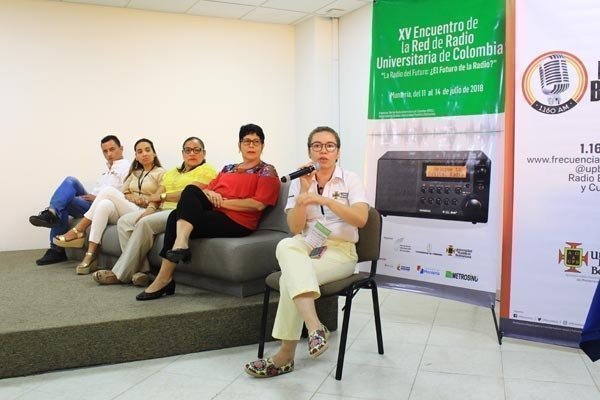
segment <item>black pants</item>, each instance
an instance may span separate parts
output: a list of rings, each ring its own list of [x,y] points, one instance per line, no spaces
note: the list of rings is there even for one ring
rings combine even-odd
[[[221,212],[215,211],[212,204],[201,189],[193,185],[189,185],[183,190],[176,209],[170,213],[167,222],[164,239],[163,247],[160,253],[161,257],[165,258],[166,252],[172,248],[176,238],[176,224],[177,220],[182,219],[193,225],[193,229],[189,238],[233,237],[240,237],[248,235],[253,231],[237,223]]]

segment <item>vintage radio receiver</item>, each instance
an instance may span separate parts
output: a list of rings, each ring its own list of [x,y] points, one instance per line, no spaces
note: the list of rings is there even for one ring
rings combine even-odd
[[[412,217],[466,221],[474,223],[488,221],[491,165],[490,159],[481,151],[388,151],[378,160],[375,207],[384,215],[407,216]]]

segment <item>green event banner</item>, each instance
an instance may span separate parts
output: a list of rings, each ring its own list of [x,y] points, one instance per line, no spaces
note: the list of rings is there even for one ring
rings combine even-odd
[[[385,119],[474,115],[499,113],[504,111],[505,19],[505,0],[376,0],[373,6],[372,51],[369,105],[369,120]]]

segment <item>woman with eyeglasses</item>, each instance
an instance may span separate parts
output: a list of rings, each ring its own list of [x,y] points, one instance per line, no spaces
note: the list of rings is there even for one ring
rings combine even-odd
[[[175,209],[185,187],[191,184],[203,189],[218,175],[215,168],[205,161],[206,149],[202,139],[195,137],[189,137],[183,142],[182,151],[183,162],[180,168],[176,167],[166,172],[157,191],[148,197],[149,204],[146,209],[124,215],[117,221],[120,245],[122,253],[112,270],[98,270],[93,275],[93,279],[100,284],[112,284],[131,283],[137,286],[147,286],[149,282],[148,272],[150,269],[147,256],[153,245],[155,236],[164,232],[169,214]]]
[[[76,268],[77,275],[89,274],[97,269],[97,249],[100,243],[107,224],[115,224],[120,216],[148,207],[152,204],[149,200],[151,195],[156,191],[165,172],[156,154],[153,143],[149,139],[144,138],[137,140],[134,146],[135,154],[135,159],[132,164],[121,191],[113,187],[106,187],[99,192],[89,209],[75,227],[63,235],[59,235],[53,239],[53,243],[60,247],[73,247],[80,248],[84,246],[85,236],[84,231],[90,226],[88,248],[82,261]]]
[[[238,147],[242,156],[242,163],[226,165],[204,191],[196,186],[189,186],[184,189],[176,209],[170,213],[165,231],[164,244],[160,254],[163,259],[160,270],[153,283],[144,291],[137,295],[136,299],[141,301],[158,299],[165,294],[170,295],[174,294],[176,285],[173,275],[178,262],[189,262],[192,256],[189,246],[189,239],[215,237],[240,237],[248,235],[256,229],[263,210],[268,206],[274,206],[278,199],[280,184],[275,168],[261,160],[265,137],[262,128],[252,123],[240,127]]]
[[[284,239],[277,244],[276,255],[282,274],[280,281],[280,296],[272,336],[282,341],[279,351],[270,358],[256,360],[245,365],[245,371],[250,375],[261,378],[277,376],[293,371],[295,352],[304,322],[309,333],[308,342],[309,357],[316,358],[328,348],[329,331],[320,321],[315,309],[315,301],[320,295],[319,285],[342,279],[353,274],[358,259],[355,244],[358,240],[358,228],[366,225],[368,214],[368,203],[363,185],[358,175],[336,165],[340,152],[340,138],[336,131],[328,127],[317,127],[308,136],[308,153],[313,163],[318,163],[320,168],[308,175],[303,176],[291,183],[286,208],[288,225],[294,237]]]

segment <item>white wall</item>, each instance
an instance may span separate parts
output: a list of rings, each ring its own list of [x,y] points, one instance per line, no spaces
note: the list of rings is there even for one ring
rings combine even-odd
[[[295,156],[296,166],[308,161],[307,136],[315,127],[326,125],[338,130],[337,121],[338,94],[336,89],[337,83],[337,64],[334,59],[337,50],[334,46],[337,33],[335,25],[331,19],[315,17],[296,25],[295,56],[296,86],[296,129]]]
[[[48,230],[31,227],[26,219],[45,207],[54,188],[66,175],[75,175],[92,184],[103,162],[99,144],[100,138],[109,133],[117,134],[124,143],[127,157],[131,159],[133,142],[142,136],[153,140],[163,164],[170,167],[180,163],[180,145],[185,136],[197,135],[205,139],[209,160],[218,168],[227,162],[239,160],[236,144],[239,125],[253,121],[263,127],[267,137],[264,159],[274,164],[282,174],[299,163],[289,139],[295,140],[295,27],[56,2],[21,0],[2,0],[0,5],[0,130],[3,140],[0,155],[5,170],[2,174],[0,204],[3,214],[0,230],[0,250],[10,250],[47,247]]]
[[[342,143],[340,164],[349,169],[363,175],[365,156],[371,39],[372,3],[342,17],[339,21],[322,18],[313,18],[296,26],[296,119],[297,134],[296,155],[303,162],[306,158],[306,139],[308,132],[318,125],[329,125],[340,132]]]
[[[339,130],[343,139],[341,165],[362,174],[364,167],[372,5],[368,5],[336,21],[324,18],[313,18],[294,26],[255,23],[68,3],[30,0],[2,0],[0,4],[0,131],[4,140],[0,153],[5,167],[13,170],[2,175],[1,183],[6,192],[0,197],[0,208],[6,211],[0,229],[0,251],[46,247],[48,230],[30,227],[27,218],[45,207],[53,190],[66,175],[76,175],[91,186],[103,162],[99,147],[99,139],[107,134],[117,134],[124,142],[127,158],[132,159],[132,143],[140,137],[152,138],[165,167],[180,163],[180,143],[186,136],[197,135],[205,139],[209,160],[217,167],[239,159],[236,146],[238,128],[242,123],[255,122],[264,127],[267,138],[264,159],[274,164],[282,175],[307,159],[305,142],[308,132],[318,125],[329,125]]]
[[[360,174],[364,177],[365,158],[367,141],[367,121],[371,44],[372,3],[340,18],[339,29],[340,82],[339,86],[340,130],[342,137],[342,151],[341,162],[344,167]]]

